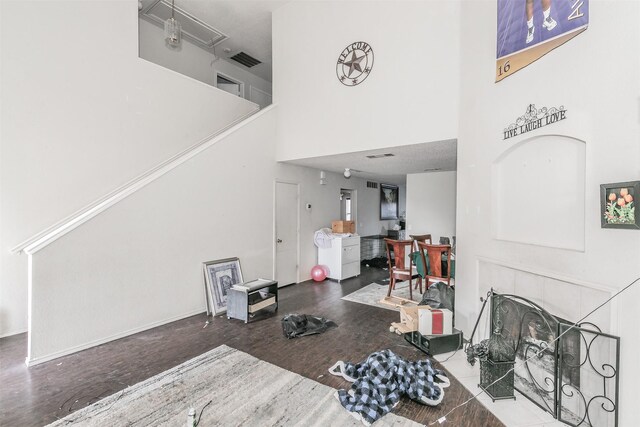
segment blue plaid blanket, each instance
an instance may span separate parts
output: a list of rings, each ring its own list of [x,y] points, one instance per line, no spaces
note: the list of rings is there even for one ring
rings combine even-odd
[[[431,361],[427,359],[410,362],[395,354],[390,350],[384,350],[370,354],[362,363],[355,364],[340,361],[330,368],[329,372],[334,375],[340,376],[353,383],[349,392],[343,389],[337,391],[337,398],[345,409],[368,426],[389,412],[396,406],[402,395],[406,395],[413,400],[428,405],[434,406],[440,403],[444,396],[444,388],[449,386],[449,381],[444,372],[433,368]]]

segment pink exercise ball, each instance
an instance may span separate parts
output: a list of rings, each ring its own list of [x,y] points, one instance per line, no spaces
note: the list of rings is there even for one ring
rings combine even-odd
[[[314,281],[319,282],[324,280],[327,276],[326,272],[325,271],[321,265],[317,265],[312,268],[311,272],[311,276]]]

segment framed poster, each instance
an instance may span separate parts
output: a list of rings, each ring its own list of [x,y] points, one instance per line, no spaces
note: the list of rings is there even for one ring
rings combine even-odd
[[[380,220],[393,220],[398,219],[398,205],[399,193],[398,186],[394,185],[384,184],[380,184]]]
[[[243,282],[239,258],[229,258],[227,259],[216,260],[203,263],[208,312],[212,308],[214,314],[218,314],[226,311],[228,291],[232,286]]]
[[[570,1],[558,0],[497,0],[497,43],[496,82],[501,80],[535,61],[547,53],[576,36],[587,28],[589,20],[589,0]]]

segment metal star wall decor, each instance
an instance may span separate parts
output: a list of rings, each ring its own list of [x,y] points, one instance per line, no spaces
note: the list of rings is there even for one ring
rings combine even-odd
[[[355,42],[347,46],[341,53],[337,61],[336,70],[338,80],[343,84],[347,86],[354,86],[364,81],[368,76],[372,70],[374,59],[374,54],[371,46],[365,42]]]

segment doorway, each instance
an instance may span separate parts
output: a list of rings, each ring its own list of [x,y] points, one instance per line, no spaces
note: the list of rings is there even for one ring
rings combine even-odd
[[[244,97],[244,83],[233,78],[220,72],[216,71],[216,87],[224,91],[240,97]]]
[[[352,189],[340,189],[340,209],[341,215],[340,219],[344,221],[354,221],[357,225],[356,216],[357,211],[356,206],[356,190]]]
[[[296,183],[276,182],[275,187],[275,224],[274,228],[275,240],[275,261],[274,266],[275,272],[274,276],[278,283],[278,287],[298,283],[299,247],[299,185]]]

